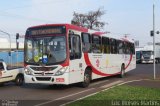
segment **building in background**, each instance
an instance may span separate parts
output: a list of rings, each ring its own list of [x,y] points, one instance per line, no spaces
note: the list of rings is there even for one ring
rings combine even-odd
[[[10,50],[10,43],[8,39],[4,38],[0,38],[0,51],[6,50],[4,51],[9,50]],[[11,48],[12,50],[16,50],[16,46],[17,48],[16,43],[17,42],[12,42],[11,44]],[[24,44],[25,43],[21,42],[19,44],[19,50],[23,50],[24,48]]]
[[[135,46],[136,48],[139,47],[139,40],[135,40]]]

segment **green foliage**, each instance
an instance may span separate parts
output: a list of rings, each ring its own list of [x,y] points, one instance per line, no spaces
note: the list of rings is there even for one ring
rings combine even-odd
[[[160,89],[150,88],[141,87],[137,86],[133,86],[123,85],[124,86],[119,86],[109,90],[101,92],[97,94],[86,98],[82,100],[77,101],[68,105],[69,106],[97,106],[99,105],[104,106],[111,105],[113,102],[118,101],[118,103],[122,103],[124,101],[132,101],[127,103],[132,103],[136,104],[137,102],[137,105],[145,101],[147,101],[144,103],[148,103],[148,101],[160,100]]]

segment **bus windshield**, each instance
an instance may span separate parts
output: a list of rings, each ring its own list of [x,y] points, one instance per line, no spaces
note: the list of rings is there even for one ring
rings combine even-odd
[[[151,51],[142,51],[142,55],[145,57],[149,57],[154,53]]]
[[[54,36],[46,37],[42,36],[44,37],[32,37],[26,38],[25,43],[25,62],[32,64],[41,64],[50,65],[62,62],[66,59],[66,37],[64,36]]]

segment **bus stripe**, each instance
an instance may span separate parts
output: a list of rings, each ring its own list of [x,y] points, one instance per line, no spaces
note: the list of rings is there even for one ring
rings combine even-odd
[[[125,68],[126,70],[130,64],[132,60],[133,55],[131,53],[129,62]]]
[[[104,76],[108,76],[120,74],[120,72],[112,74],[109,74],[103,73],[96,69],[91,63],[89,59],[88,53],[84,53],[84,55],[85,61],[87,65],[92,67],[93,74],[94,73],[98,75]]]

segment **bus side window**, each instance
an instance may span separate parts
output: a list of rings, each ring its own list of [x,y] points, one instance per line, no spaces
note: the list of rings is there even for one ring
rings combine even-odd
[[[106,38],[107,51],[108,55],[109,54],[111,50],[109,49],[111,49],[110,46],[110,39],[108,38]]]
[[[91,53],[91,38],[90,34],[86,33],[82,33],[82,51],[85,53]]]
[[[116,54],[117,52],[117,46],[116,48],[117,44],[116,46],[116,40],[114,39],[110,39],[111,45],[111,52],[112,54]]]
[[[135,50],[134,43],[130,43],[130,52],[131,54],[135,54]]]
[[[125,43],[127,44],[127,54],[130,54],[131,52],[130,47],[130,43],[129,42]]]
[[[124,53],[123,48],[123,42],[121,41],[120,40],[118,46],[119,54],[123,54]]]
[[[116,49],[118,55],[119,53],[119,45],[120,41],[118,40],[116,40]]]
[[[70,54],[70,58],[71,60],[76,59],[80,59],[81,57],[81,47],[80,36],[78,35],[69,35],[69,40]]]
[[[133,54],[135,54],[135,44],[134,43],[132,44]]]
[[[125,51],[127,51],[126,46],[126,42],[123,42],[123,53],[126,54],[128,53]]]
[[[110,48],[111,53],[112,55],[113,51],[112,39],[110,39]]]
[[[110,52],[110,51],[109,38],[105,37],[102,37],[102,52],[105,54],[109,54]]]
[[[117,41],[118,40],[114,39],[114,53],[117,54],[118,52],[117,45]]]
[[[101,37],[96,35],[92,35],[92,49],[93,53],[101,53],[102,52],[101,47]]]
[[[102,53],[106,54],[107,52],[106,42],[106,38],[104,37],[102,37]]]

